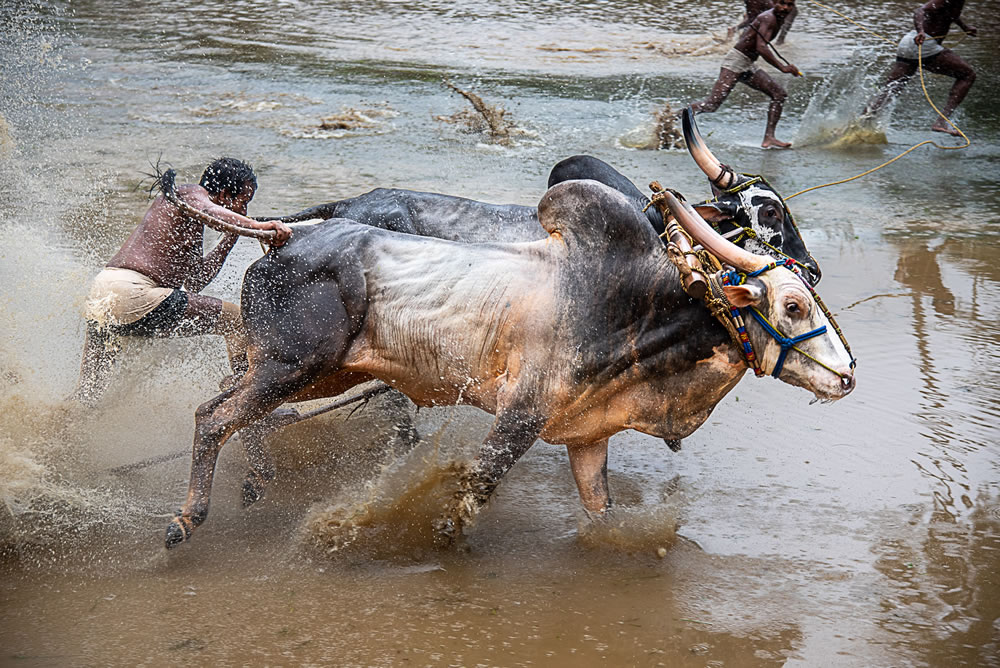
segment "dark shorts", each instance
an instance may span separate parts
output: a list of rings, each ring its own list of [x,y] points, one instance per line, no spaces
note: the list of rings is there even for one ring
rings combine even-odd
[[[95,330],[101,330],[104,335],[156,338],[175,336],[191,336],[210,333],[217,323],[206,318],[200,317],[191,318],[184,315],[188,305],[188,292],[176,288],[155,308],[137,321],[122,325],[109,325],[102,329],[94,323],[87,323]]]

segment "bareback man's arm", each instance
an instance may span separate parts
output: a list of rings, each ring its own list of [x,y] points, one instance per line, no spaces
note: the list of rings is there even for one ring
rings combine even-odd
[[[799,70],[794,65],[782,63],[776,56],[770,46],[768,40],[765,35],[772,37],[776,35],[777,31],[777,19],[772,15],[763,14],[755,23],[757,37],[756,42],[756,51],[764,60],[783,73],[798,75]]]
[[[976,27],[968,25],[964,22],[960,16],[955,18],[954,23],[964,32],[971,36],[977,36],[977,31]]]
[[[230,210],[207,199],[198,197],[195,202],[188,202],[197,208],[213,217],[243,228],[257,230],[273,230],[277,232],[275,239],[269,242],[271,246],[281,246],[291,235],[291,229],[279,221],[258,221]],[[222,233],[228,233],[229,229],[207,221],[205,225]]]
[[[217,276],[230,252],[240,237],[233,233],[225,233],[213,249],[201,259],[200,263],[194,268],[184,284],[188,291],[196,293],[201,291]]]
[[[924,25],[926,13],[925,9],[930,9],[934,4],[934,0],[932,1],[920,6],[914,11],[913,22],[915,28],[918,34],[915,39],[915,43],[919,45],[923,43],[927,36],[925,30]]]

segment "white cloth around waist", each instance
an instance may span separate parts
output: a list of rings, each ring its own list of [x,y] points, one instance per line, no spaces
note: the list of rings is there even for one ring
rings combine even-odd
[[[756,72],[759,68],[755,61],[751,60],[748,56],[734,47],[732,47],[727,53],[722,62],[721,67],[738,74],[746,72]]]
[[[140,319],[154,309],[173,292],[173,288],[159,286],[153,279],[133,270],[111,267],[107,267],[94,278],[86,304],[86,318],[95,322],[102,326],[130,324]]]
[[[918,47],[915,41],[918,31],[912,30],[901,38],[897,48],[897,57],[912,60],[918,60]],[[920,57],[925,59],[943,52],[946,49],[936,40],[928,37],[923,43],[919,55]]]

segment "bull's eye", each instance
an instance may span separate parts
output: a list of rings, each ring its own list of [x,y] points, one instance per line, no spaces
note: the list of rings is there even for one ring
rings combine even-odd
[[[793,301],[787,303],[785,308],[788,313],[793,314],[799,314],[801,311],[799,304]]]
[[[765,215],[770,218],[773,218],[777,216],[777,211],[775,207],[771,206],[769,206],[765,211]]]

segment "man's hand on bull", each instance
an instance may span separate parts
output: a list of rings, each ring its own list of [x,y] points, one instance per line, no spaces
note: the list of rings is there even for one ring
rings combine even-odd
[[[267,230],[272,230],[276,232],[275,237],[268,243],[274,247],[279,247],[285,243],[292,235],[292,229],[287,225],[279,221],[266,221],[258,223],[260,229]]]

